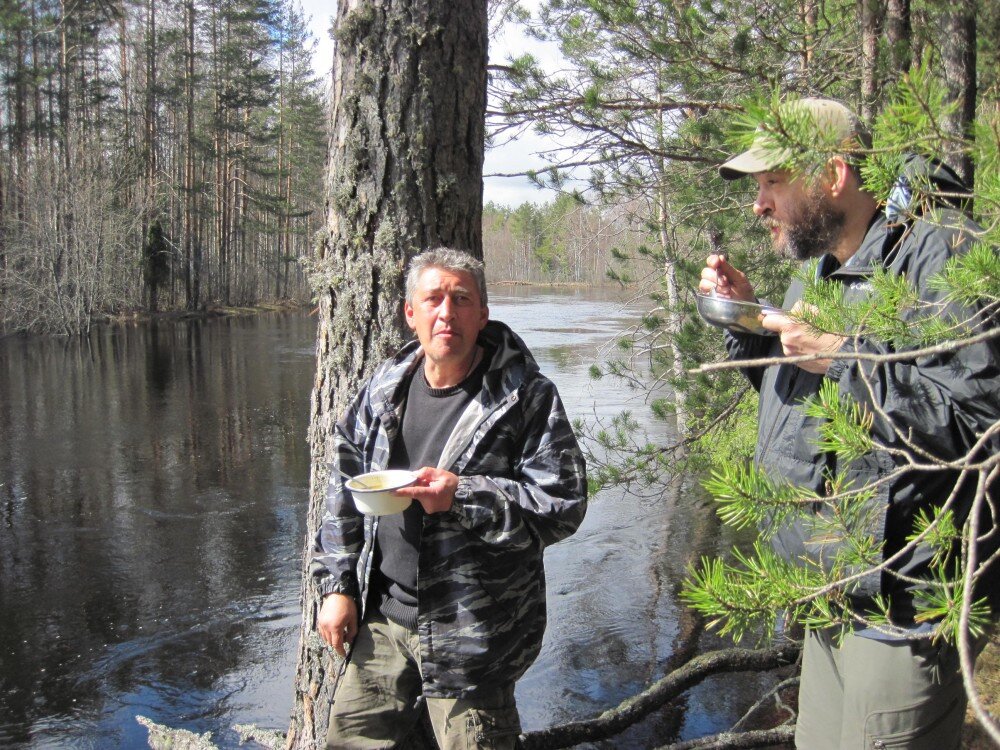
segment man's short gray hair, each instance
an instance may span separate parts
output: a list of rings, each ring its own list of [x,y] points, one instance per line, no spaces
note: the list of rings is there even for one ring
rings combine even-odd
[[[467,272],[475,279],[481,299],[481,304],[485,307],[488,303],[484,263],[466,252],[445,247],[440,247],[423,252],[412,259],[408,271],[406,281],[406,300],[411,303],[422,273],[429,268],[437,268],[453,272]]]

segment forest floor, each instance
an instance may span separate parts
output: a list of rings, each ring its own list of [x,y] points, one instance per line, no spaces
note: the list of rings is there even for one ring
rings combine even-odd
[[[994,717],[1000,716],[1000,630],[994,632],[977,662],[976,669],[976,681],[980,696],[985,706]],[[963,749],[968,750],[993,750],[997,747],[977,722],[970,709],[967,713],[963,735]]]

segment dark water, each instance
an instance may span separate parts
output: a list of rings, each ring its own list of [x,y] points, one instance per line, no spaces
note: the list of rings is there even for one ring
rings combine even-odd
[[[222,747],[237,747],[232,725],[245,722],[283,730],[287,726],[299,613],[298,592],[309,466],[306,433],[308,398],[313,372],[314,317],[279,315],[99,330],[83,342],[36,338],[0,340],[0,748],[142,748],[147,739],[135,716],[213,736]],[[712,644],[677,601],[676,590],[687,560],[721,544],[711,510],[698,492],[682,486],[645,499],[613,491],[596,498],[582,530],[548,552],[550,622],[542,655],[517,688],[526,730],[596,714],[664,674],[671,655]],[[643,414],[642,400],[618,384],[590,381],[586,371],[613,335],[632,315],[611,299],[589,292],[544,293],[504,289],[492,293],[491,314],[519,330],[562,393],[572,417],[606,418],[626,407]],[[709,683],[692,693],[678,710],[656,716],[607,747],[646,747],[728,726],[757,687],[728,680]],[[668,426],[650,425],[663,438]]]

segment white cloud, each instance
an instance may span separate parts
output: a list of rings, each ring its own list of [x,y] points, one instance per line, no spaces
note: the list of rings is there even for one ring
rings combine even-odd
[[[487,150],[484,166],[484,174],[508,174],[533,170],[537,171],[549,165],[537,155],[553,147],[552,141],[528,129],[513,136],[500,136],[494,145]],[[508,22],[489,43],[489,61],[494,64],[504,64],[527,53],[531,54],[546,71],[559,69],[563,59],[558,46],[552,43],[544,43],[525,34],[523,28]],[[550,189],[541,189],[525,177],[486,177],[484,181],[484,200],[515,206],[525,202],[538,204],[552,201],[557,193]],[[538,0],[530,0],[523,4],[533,11],[537,8]]]

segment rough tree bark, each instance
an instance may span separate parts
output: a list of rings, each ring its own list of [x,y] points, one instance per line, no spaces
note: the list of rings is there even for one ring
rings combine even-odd
[[[367,375],[405,339],[401,310],[404,270],[410,258],[421,250],[444,244],[482,256],[481,219],[487,48],[487,0],[340,0],[335,23],[334,79],[331,101],[331,134],[326,191],[327,225],[318,246],[314,279],[319,301],[317,369],[311,401],[310,441],[312,462],[306,553],[321,519],[332,429],[339,414]],[[334,671],[331,655],[315,634],[318,595],[306,569],[302,589],[303,617],[292,720],[287,748],[315,748],[326,732]]]
[[[879,71],[878,49],[884,23],[885,8],[882,0],[858,0],[862,34],[861,51],[861,118],[870,122],[878,112],[882,86]]]
[[[967,139],[971,134],[971,126],[975,118],[977,95],[976,48],[977,43],[976,0],[959,0],[946,2],[942,1],[943,16],[940,49],[944,67],[944,78],[949,100],[959,105],[944,122],[945,129],[957,139]],[[971,155],[959,147],[952,147],[946,155],[946,159],[951,166],[956,169],[968,186],[974,185],[974,167]]]
[[[911,65],[911,43],[912,33],[910,0],[887,0],[886,15],[886,33],[889,52],[889,62],[888,69],[889,77],[894,81],[899,80],[903,74],[907,73]]]

